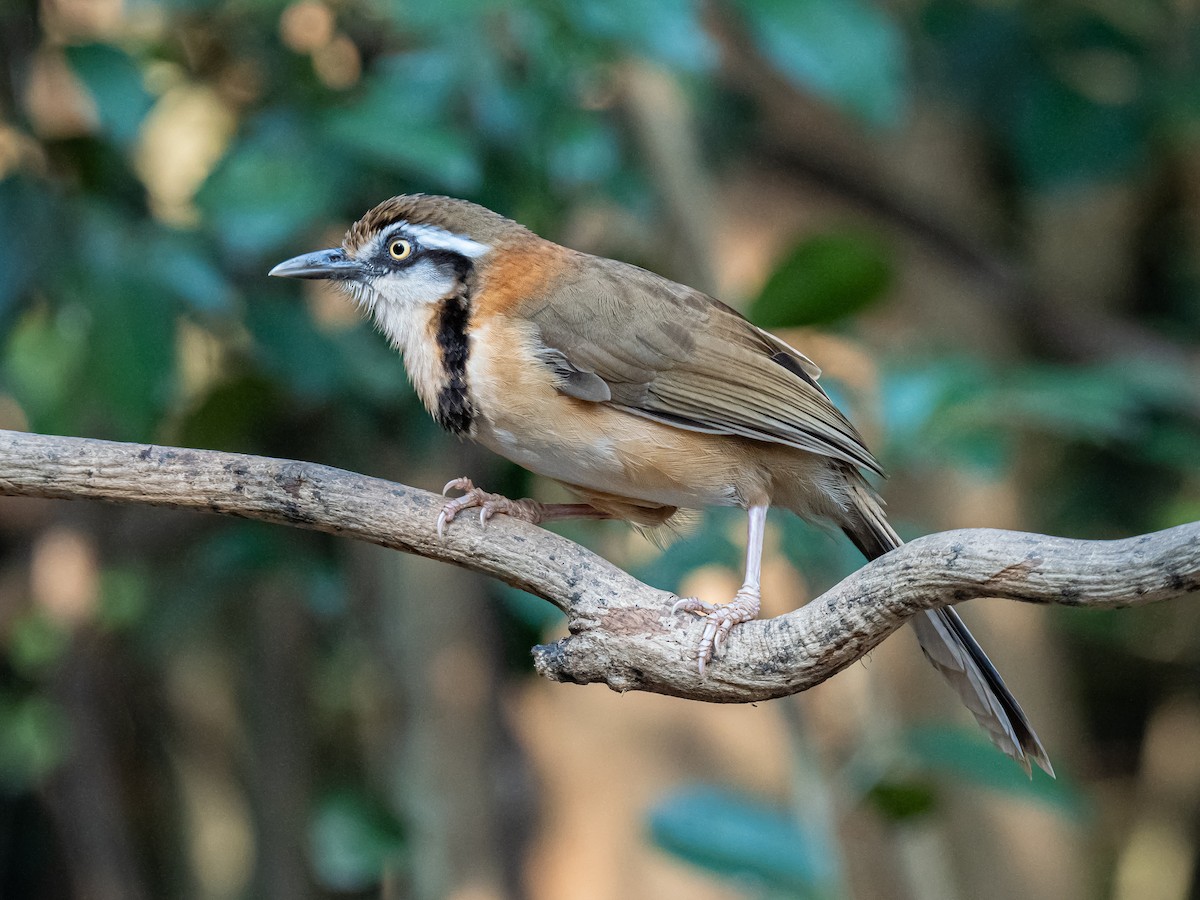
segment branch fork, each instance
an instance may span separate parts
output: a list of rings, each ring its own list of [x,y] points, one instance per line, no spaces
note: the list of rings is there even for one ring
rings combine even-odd
[[[723,656],[701,677],[692,658],[704,621],[671,613],[676,596],[648,586],[572,541],[524,522],[497,516],[484,529],[470,516],[438,536],[437,523],[445,498],[426,491],[317,464],[222,452],[0,431],[0,495],[99,500],[205,511],[338,534],[462,566],[494,577],[548,600],[567,615],[569,635],[532,651],[540,674],[560,682],[605,683],[617,691],[640,690],[711,702],[752,702],[805,691],[854,663],[919,611],[982,597],[1092,608],[1123,608],[1200,594],[1200,522],[1114,541],[1086,541],[991,529],[963,529],[921,537],[864,566],[804,607],[775,618],[745,623],[730,637]]]

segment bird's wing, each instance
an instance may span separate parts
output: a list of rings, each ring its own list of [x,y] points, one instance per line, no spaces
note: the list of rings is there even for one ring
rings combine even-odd
[[[629,412],[687,430],[734,435],[792,446],[879,472],[879,467],[857,432],[818,385],[819,368],[799,352],[712,297],[625,263],[580,256],[585,262],[559,284],[551,297],[528,300],[521,312],[539,329],[545,363],[555,370],[561,392],[591,402],[608,402]]]

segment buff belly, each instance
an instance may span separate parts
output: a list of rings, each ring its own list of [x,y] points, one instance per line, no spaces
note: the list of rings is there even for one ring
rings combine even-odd
[[[558,391],[551,370],[536,361],[523,325],[498,317],[487,323],[473,341],[467,375],[478,410],[471,436],[491,450],[533,472],[583,490],[584,495],[627,499],[639,505],[699,509],[711,506],[741,506],[771,503],[789,508],[805,517],[836,516],[839,481],[826,458],[785,446],[733,436],[695,432],[656,422],[608,404],[575,399]],[[494,347],[509,347],[509,354],[494,353]]]

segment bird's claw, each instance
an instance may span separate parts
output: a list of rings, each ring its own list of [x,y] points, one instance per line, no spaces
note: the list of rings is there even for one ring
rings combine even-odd
[[[437,531],[439,538],[444,538],[446,526],[453,521],[457,514],[465,509],[479,507],[479,524],[485,528],[488,522],[497,512],[535,524],[541,521],[541,505],[534,500],[514,500],[477,488],[469,478],[461,477],[449,481],[442,490],[443,497],[453,490],[459,490],[465,492],[460,496],[448,501],[442,508],[437,521]]]
[[[468,493],[476,489],[473,483],[468,477],[460,477],[451,480],[445,484],[441,492],[442,496],[447,496],[451,490],[460,490]]]
[[[695,598],[682,598],[673,605],[672,614],[685,611],[705,618],[705,627],[695,652],[699,674],[703,677],[708,664],[723,654],[727,638],[736,625],[755,619],[758,615],[760,607],[760,596],[757,590],[742,588],[731,602],[721,605],[710,604]]]
[[[445,497],[453,490],[461,490],[465,494],[446,503],[441,510],[437,520],[437,531],[439,539],[444,538],[446,525],[453,521],[458,512],[476,504],[478,490],[470,479],[466,477],[460,477],[447,482],[441,493]]]

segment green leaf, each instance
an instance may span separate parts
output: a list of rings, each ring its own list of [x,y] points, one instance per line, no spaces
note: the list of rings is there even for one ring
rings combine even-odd
[[[1145,161],[1147,128],[1142,110],[1135,104],[1099,103],[1088,99],[1064,84],[1050,72],[1036,68],[1028,73],[1026,90],[1020,92],[1011,129],[1015,158],[1025,181],[1034,188],[1050,189],[1111,179],[1124,175]]]
[[[326,889],[341,892],[365,892],[380,881],[384,865],[399,853],[403,846],[402,833],[398,823],[381,807],[359,792],[344,789],[321,800],[309,830],[312,861],[318,878]]]
[[[620,165],[620,151],[617,138],[610,120],[594,116],[577,116],[565,119],[551,147],[547,163],[550,176],[558,183],[567,186],[601,183],[616,172]]]
[[[285,397],[276,382],[263,377],[247,375],[232,378],[215,386],[199,403],[193,405],[179,426],[179,442],[185,446],[216,447],[235,452],[252,452],[263,447],[269,440],[269,435],[274,423],[273,417],[286,407]]]
[[[505,584],[498,584],[493,587],[498,594],[506,611],[528,627],[541,634],[552,628],[560,626],[564,620],[564,615],[557,607],[537,596]]]
[[[923,781],[911,781],[881,780],[871,787],[867,795],[868,800],[885,818],[896,822],[918,818],[928,814],[936,808],[937,802],[936,792],[931,784]]]
[[[67,627],[39,612],[33,612],[17,618],[12,627],[8,652],[9,659],[15,671],[29,678],[36,678],[43,675],[59,663],[71,646],[71,634]]]
[[[1027,777],[1021,768],[998,750],[980,733],[962,728],[931,725],[912,729],[904,737],[904,745],[915,760],[932,774],[950,776],[1001,793],[1030,799],[1047,805],[1072,818],[1083,818],[1088,812],[1084,797],[1063,772],[1059,771],[1055,780],[1035,768],[1032,778]]]
[[[0,322],[4,322],[15,303],[35,281],[46,274],[44,266],[54,245],[54,231],[56,219],[54,195],[40,183],[18,176],[0,180]]]
[[[1035,367],[1020,373],[1009,388],[1001,388],[990,404],[992,416],[999,422],[1029,425],[1045,432],[1098,441],[1132,436],[1138,404],[1131,386],[1119,372],[1103,367],[1076,369]]]
[[[573,17],[580,31],[591,38],[598,37],[613,40],[623,48],[685,71],[703,71],[712,65],[716,58],[716,51],[701,21],[700,4],[695,0],[577,0],[563,5],[564,12]]]
[[[339,358],[330,339],[316,330],[304,309],[293,301],[264,296],[246,308],[246,320],[254,336],[262,360],[271,374],[282,381],[288,389],[310,403],[327,399],[336,391],[341,379]]]
[[[696,530],[681,536],[654,559],[632,569],[631,574],[660,588],[677,592],[682,581],[694,570],[707,565],[723,565],[739,573],[743,564],[742,549],[730,537],[730,530],[735,521],[741,523],[744,529],[745,514],[740,511],[724,509],[710,509],[705,511]]]
[[[310,130],[305,130],[287,116],[268,114],[260,117],[253,129],[225,157],[196,196],[197,203],[215,229],[226,251],[237,260],[258,261],[269,251],[278,251],[283,245],[325,219],[336,206],[346,162],[324,151]]]
[[[130,146],[137,137],[142,121],[152,105],[152,96],[144,89],[141,71],[136,61],[119,49],[108,45],[96,44],[66,48],[66,55],[69,64],[96,102],[102,131],[119,145]]]
[[[106,568],[101,575],[97,618],[102,625],[115,630],[122,630],[134,627],[143,619],[149,603],[149,588],[146,574],[136,569],[127,567]]]
[[[428,52],[391,57],[365,78],[365,90],[355,103],[326,114],[325,132],[349,152],[409,175],[427,180],[453,193],[468,193],[478,188],[482,180],[482,167],[474,137],[454,123],[458,87],[453,55]]]
[[[84,367],[86,378],[76,387],[88,408],[80,412],[97,419],[92,428],[107,430],[120,440],[149,440],[173,393],[175,369],[175,310],[171,303],[163,303],[163,294],[136,272],[129,272],[126,279],[98,279],[87,290],[92,321]]]
[[[804,573],[805,579],[812,587],[833,585],[863,565],[863,557],[850,541],[839,533],[833,533],[826,527],[810,523],[790,513],[782,513],[773,516],[774,525],[781,531],[781,550],[790,563],[800,572]]]
[[[149,247],[151,258],[162,261],[161,265],[151,266],[148,273],[165,294],[174,295],[185,302],[198,312],[210,315],[232,312],[236,294],[235,289],[222,271],[199,235],[181,232],[165,231],[153,237]]]
[[[17,790],[27,790],[52,771],[65,756],[69,738],[68,722],[62,710],[48,699],[38,695],[18,699],[0,695],[0,783]]]
[[[651,838],[658,847],[693,864],[725,876],[749,880],[768,888],[787,890],[802,898],[826,896],[836,874],[830,866],[827,841],[799,826],[783,811],[731,791],[709,786],[696,786],[679,791],[656,805],[648,815]]]
[[[1122,177],[1145,162],[1150,131],[1150,106],[1141,61],[1149,52],[1113,29],[1104,17],[1082,7],[1056,15],[1056,27],[1045,29],[1045,22],[1012,4],[966,4],[953,0],[938,0],[927,7],[923,16],[930,35],[938,42],[942,67],[939,79],[972,107],[996,142],[1009,157],[1024,184],[1042,191]],[[1132,74],[1130,97],[1122,99],[1086,96],[1066,81],[1079,58],[1099,58],[1106,58],[1108,71]]]
[[[853,232],[832,232],[808,237],[799,242],[773,273],[750,309],[750,317],[764,328],[778,328],[827,323],[855,314],[883,297],[894,283],[894,269],[888,248],[874,236]]]
[[[828,100],[874,125],[892,125],[899,120],[906,102],[906,70],[904,38],[895,20],[873,4],[861,0],[735,0],[754,40],[773,65],[798,87]]]
[[[5,383],[27,415],[31,430],[49,433],[72,433],[76,424],[73,414],[74,385],[86,357],[88,345],[88,323],[86,313],[79,304],[71,304],[55,314],[43,307],[31,309],[19,318],[4,349],[3,370]]]

